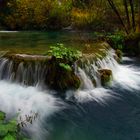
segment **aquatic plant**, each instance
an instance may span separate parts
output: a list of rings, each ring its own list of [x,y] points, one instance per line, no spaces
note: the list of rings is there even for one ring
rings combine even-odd
[[[82,55],[83,54],[79,51],[69,48],[64,47],[64,45],[62,44],[56,44],[55,46],[51,46],[50,49],[45,55],[50,55],[51,57],[51,59],[50,60],[46,62],[49,67],[48,68],[46,78],[46,83],[49,88],[57,90],[62,90],[62,91],[70,89],[78,89],[80,85],[80,81],[79,77],[75,74],[73,65],[75,61],[79,59]]]
[[[8,121],[9,122],[5,121],[6,114],[0,111],[0,139],[3,140],[18,140],[16,139],[24,140],[28,140],[26,139],[22,136],[21,137],[20,130],[19,126],[15,118]]]
[[[67,48],[63,46],[65,45],[61,44],[57,43],[59,44],[57,44],[54,46],[50,46],[50,50],[45,54],[52,56],[52,58],[57,60],[59,64],[59,66],[67,70],[68,70],[72,69],[70,68],[73,63],[74,62],[79,59],[82,55],[82,53],[80,51],[72,49],[73,48]]]

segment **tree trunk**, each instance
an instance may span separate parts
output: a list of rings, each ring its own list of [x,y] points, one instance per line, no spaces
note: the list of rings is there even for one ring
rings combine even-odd
[[[135,23],[135,19],[134,6],[134,1],[133,0],[129,0],[131,9],[132,21],[132,25],[134,33],[136,28]]]
[[[119,13],[119,12],[116,7],[113,1],[111,0],[107,0],[109,4],[114,11],[115,13],[118,17],[120,21],[122,26],[124,29],[126,33],[126,34],[130,34],[129,33],[126,27],[125,26],[124,22],[123,21],[120,14]]]
[[[140,33],[140,0],[138,0],[138,9],[137,22],[136,32],[139,33]]]
[[[131,28],[130,20],[128,8],[127,0],[123,0],[124,5],[126,14],[127,22],[127,27],[129,31]]]

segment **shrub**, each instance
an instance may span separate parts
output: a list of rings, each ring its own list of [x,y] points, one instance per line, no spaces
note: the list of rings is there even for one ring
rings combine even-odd
[[[62,67],[67,70],[70,70],[70,68],[74,61],[75,61],[81,57],[82,55],[82,53],[80,51],[69,48],[64,47],[64,46],[63,44],[59,44],[59,43],[55,46],[50,46],[50,50],[45,54],[52,56],[53,59],[57,59],[55,60],[58,61],[60,67]]]
[[[117,49],[122,50],[123,50],[124,46],[124,41],[125,37],[123,33],[117,33],[108,35],[107,36],[108,39],[107,40],[112,47],[117,50]]]
[[[7,122],[5,122],[5,115],[6,117],[5,113],[4,113],[0,111],[0,140],[15,140],[20,139],[21,140],[25,140],[25,138],[23,138],[20,134],[18,124],[16,120],[17,119],[13,119]]]
[[[69,12],[71,8],[71,2],[68,1],[64,2],[63,1],[61,5],[58,1],[45,0],[39,1],[41,0],[14,0],[16,1],[12,1],[8,2],[8,6],[9,12],[5,17],[4,22],[7,27],[14,30],[15,29],[25,30],[26,29],[43,29],[43,30],[52,28],[53,29],[59,29],[63,27],[63,26],[67,26],[69,23],[70,18],[70,14]]]

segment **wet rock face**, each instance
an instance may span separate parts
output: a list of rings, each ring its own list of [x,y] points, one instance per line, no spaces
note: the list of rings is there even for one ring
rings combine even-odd
[[[21,83],[25,85],[32,85],[30,86],[42,83],[41,84],[44,88],[47,87],[54,90],[63,91],[71,89],[78,89],[80,85],[80,80],[78,76],[74,73],[74,69],[71,67],[70,71],[65,69],[59,65],[60,62],[64,62],[63,61],[62,59],[61,61],[46,57],[42,56],[38,56],[15,54],[17,55],[7,55],[2,58],[0,62],[1,65],[0,70],[2,70],[3,75],[9,75],[5,77],[0,77],[2,79],[9,79],[15,82],[17,82]],[[8,72],[8,73],[5,72],[9,71]]]
[[[112,78],[112,71],[108,69],[102,69],[98,70],[99,73],[101,78],[101,82],[102,86],[110,85],[108,84],[111,82]]]
[[[45,82],[48,87],[52,89],[58,90],[59,91],[63,91],[67,90],[72,89],[74,90],[79,88],[80,86],[80,80],[78,76],[74,73],[74,69],[70,70],[70,71],[65,69],[61,67],[60,66],[58,62],[54,60],[50,60],[47,65],[48,66],[47,73],[45,78]]]

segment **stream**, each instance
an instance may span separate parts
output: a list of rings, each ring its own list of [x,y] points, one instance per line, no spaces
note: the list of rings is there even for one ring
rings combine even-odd
[[[25,119],[27,115],[33,116],[37,114],[37,118],[31,123],[33,124],[27,122],[23,128],[22,127],[22,132],[27,136],[34,140],[102,140],[140,140],[140,63],[139,59],[135,58],[123,57],[122,65],[117,63],[113,56],[114,52],[111,50],[106,58],[98,61],[96,65],[91,63],[87,65],[83,68],[78,68],[76,72],[82,80],[82,85],[80,89],[76,91],[67,91],[65,100],[55,95],[57,93],[48,89],[43,89],[37,84],[33,86],[26,86],[22,84],[15,82],[11,81],[12,74],[10,73],[11,63],[6,61],[1,58],[0,61],[0,74],[4,72],[6,68],[8,76],[7,75],[5,79],[2,75],[0,82],[0,110],[7,114],[7,119],[14,117],[18,115],[18,122]],[[96,72],[96,66],[103,68],[107,68],[112,70],[113,74],[113,80],[110,86],[102,87],[98,78],[98,73],[91,73],[94,71]],[[98,84],[97,88],[93,86],[91,80],[90,75],[95,76]]]

